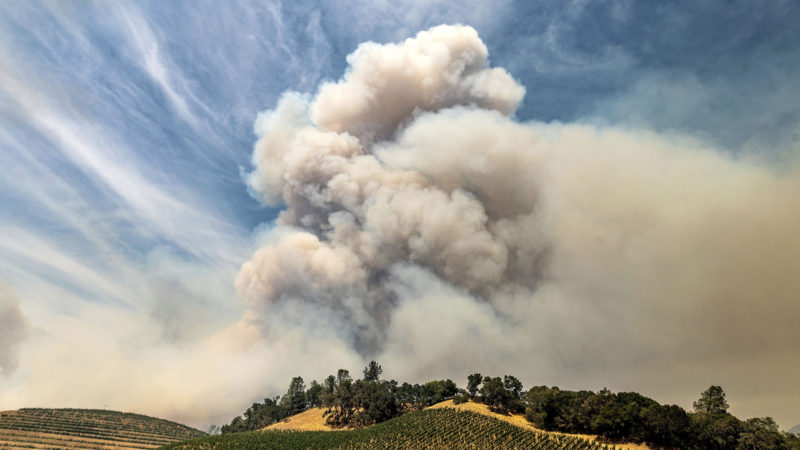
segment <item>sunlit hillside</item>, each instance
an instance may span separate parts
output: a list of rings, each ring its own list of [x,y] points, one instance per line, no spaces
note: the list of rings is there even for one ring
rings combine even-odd
[[[460,411],[468,411],[495,418],[528,430],[541,433],[547,433],[556,436],[567,436],[585,439],[592,441],[597,441],[597,436],[591,435],[571,434],[540,430],[533,425],[521,414],[504,414],[492,411],[486,404],[470,401],[456,405],[453,400],[446,400],[430,407],[429,409],[451,408]],[[616,449],[639,450],[648,449],[649,447],[643,444],[624,443],[615,445]]]
[[[245,432],[206,437],[188,442],[169,445],[168,449],[237,449],[248,448],[271,449],[314,448],[381,449],[437,448],[459,449],[476,448],[509,449],[609,449],[615,447],[579,437],[542,433],[515,426],[500,420],[470,411],[458,411],[448,408],[439,408],[414,412],[365,428],[343,431],[279,431],[273,430]]]

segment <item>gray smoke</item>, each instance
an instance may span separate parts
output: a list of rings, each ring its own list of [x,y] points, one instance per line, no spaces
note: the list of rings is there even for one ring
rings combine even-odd
[[[284,207],[267,241],[240,270],[235,286],[246,303],[245,321],[261,327],[266,334],[285,315],[304,310],[317,326],[329,319],[331,328],[365,358],[377,355],[398,377],[463,376],[467,370],[513,370],[538,383],[604,383],[668,396],[663,400],[687,403],[705,385],[725,383],[734,390],[767,381],[800,399],[790,380],[800,376],[800,363],[785,357],[800,344],[800,328],[794,323],[800,314],[800,237],[800,173],[793,162],[777,168],[748,157],[737,158],[690,138],[640,131],[573,124],[520,123],[512,116],[525,91],[504,69],[489,67],[487,49],[471,27],[441,25],[398,44],[363,43],[348,59],[349,67],[341,82],[324,84],[314,97],[287,92],[275,109],[259,116],[250,187],[265,204]],[[740,365],[782,366],[780,377],[770,378]],[[751,411],[765,403],[763,395],[747,404]],[[675,378],[692,379],[692,387],[675,386]]]

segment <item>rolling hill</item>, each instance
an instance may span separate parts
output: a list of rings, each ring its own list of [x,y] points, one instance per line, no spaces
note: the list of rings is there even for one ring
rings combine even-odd
[[[384,449],[439,448],[459,449],[476,448],[511,449],[519,448],[534,449],[609,449],[614,447],[579,437],[537,432],[513,425],[495,418],[469,411],[460,411],[450,408],[437,408],[414,412],[365,428],[343,431],[311,431],[263,430],[204,437],[191,441],[169,445],[167,449],[195,450],[204,449],[237,449],[248,448],[271,449],[309,448],[322,449]]]
[[[140,449],[153,448],[175,442],[203,436],[207,433],[174,422],[137,414],[103,410],[79,409],[57,409],[25,408],[20,410],[0,412],[0,447],[8,448],[79,449]]]
[[[585,439],[591,441],[596,441],[598,436],[590,435],[585,435],[571,434],[541,430],[532,424],[521,414],[504,414],[491,411],[488,406],[482,403],[471,401],[459,404],[455,404],[452,400],[446,400],[428,408],[431,409],[450,408],[459,411],[468,411],[491,417],[534,432],[549,434],[553,436],[561,436]],[[614,445],[617,450],[645,450],[650,449],[646,444],[623,443]]]
[[[468,411],[494,418],[537,433],[546,433],[556,436],[566,436],[586,439],[590,441],[596,441],[598,437],[590,435],[578,435],[544,431],[537,428],[533,425],[521,414],[503,414],[491,411],[487,405],[472,401],[456,405],[451,399],[432,406],[428,409],[450,408],[459,411]],[[337,430],[326,423],[322,415],[324,408],[313,408],[277,422],[265,428],[265,430],[323,431],[332,431]],[[645,450],[649,448],[645,445],[641,444],[624,443],[626,444],[616,444],[616,448],[620,450]]]

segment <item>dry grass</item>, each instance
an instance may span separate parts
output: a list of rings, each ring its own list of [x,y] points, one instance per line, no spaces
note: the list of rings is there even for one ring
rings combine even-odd
[[[330,431],[336,429],[325,423],[325,418],[321,417],[325,408],[319,408],[313,408],[282,420],[271,425],[265,428],[267,430],[287,430],[310,431]]]
[[[502,414],[491,411],[485,404],[470,401],[456,405],[451,399],[432,406],[429,408],[449,408],[461,411],[469,411],[492,417],[523,428],[537,432],[581,437],[590,440],[597,441],[598,436],[592,435],[573,434],[545,431],[540,429],[531,424],[522,414]],[[616,449],[633,450],[647,450],[650,448],[643,444],[623,443],[625,444],[615,444]]]

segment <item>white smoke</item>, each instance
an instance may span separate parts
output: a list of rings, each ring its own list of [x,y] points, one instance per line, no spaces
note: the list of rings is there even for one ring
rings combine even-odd
[[[288,92],[274,109],[259,116],[250,187],[265,204],[284,207],[267,244],[242,266],[235,285],[246,304],[245,319],[268,334],[288,311],[311,311],[305,329],[327,325],[364,357],[377,357],[399,377],[464,376],[467,370],[510,371],[536,383],[604,384],[669,396],[661,400],[687,402],[707,384],[727,382],[732,395],[754,383],[773,382],[787,399],[777,409],[785,412],[800,396],[790,380],[800,377],[800,363],[787,361],[778,380],[753,370],[718,371],[750,360],[772,365],[800,344],[800,329],[793,322],[800,312],[800,278],[795,275],[800,263],[800,179],[796,165],[778,168],[711,148],[689,138],[586,125],[520,123],[512,116],[525,91],[504,69],[489,67],[487,49],[470,26],[439,26],[398,44],[363,43],[348,59],[349,67],[342,81],[323,85],[314,97]],[[691,386],[676,388],[670,376],[693,377]],[[763,404],[764,394],[743,407]]]
[[[20,344],[27,334],[27,322],[19,306],[19,300],[15,293],[7,286],[0,281],[0,326],[0,360],[0,378],[9,374],[17,367],[18,361],[17,351]]]

